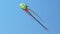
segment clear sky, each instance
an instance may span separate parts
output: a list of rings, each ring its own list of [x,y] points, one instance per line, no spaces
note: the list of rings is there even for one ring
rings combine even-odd
[[[60,0],[0,0],[0,34],[60,34]],[[49,21],[47,22],[40,22],[43,23],[48,29],[48,31],[44,30],[44,28],[39,25],[36,21],[31,19],[24,11],[20,9],[19,5],[21,2],[25,3],[32,9],[37,13],[38,13],[41,18],[46,21]]]

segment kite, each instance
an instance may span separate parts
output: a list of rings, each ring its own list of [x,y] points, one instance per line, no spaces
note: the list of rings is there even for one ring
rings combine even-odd
[[[31,13],[32,12],[38,17],[41,19],[33,10],[29,9],[29,7],[24,3],[20,3],[20,8],[23,10],[34,19],[46,30],[48,30],[39,20],[34,17]],[[30,11],[31,11],[31,12],[30,13]]]

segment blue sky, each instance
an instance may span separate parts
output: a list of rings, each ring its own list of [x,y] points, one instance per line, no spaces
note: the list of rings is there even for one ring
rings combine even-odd
[[[0,34],[60,34],[60,0],[0,0]],[[32,9],[37,13],[38,13],[41,18],[46,21],[49,21],[46,23],[47,22],[42,22],[47,28],[48,26],[48,31],[45,31],[44,28],[39,25],[36,21],[31,19],[24,11],[20,9],[19,4],[23,2],[24,3],[25,3]]]

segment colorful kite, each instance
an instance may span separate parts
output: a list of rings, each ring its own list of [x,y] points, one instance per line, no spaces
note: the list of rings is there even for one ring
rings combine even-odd
[[[25,12],[36,20],[45,30],[48,30],[39,20],[34,17],[31,13],[32,12],[38,17],[41,19],[36,13],[32,10],[24,3],[20,3],[20,8],[25,11]],[[30,13],[30,11],[31,11],[31,12]]]

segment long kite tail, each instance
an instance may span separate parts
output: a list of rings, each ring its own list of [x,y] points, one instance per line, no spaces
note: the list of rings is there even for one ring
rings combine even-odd
[[[33,11],[35,10],[28,9],[34,14],[38,17],[38,18],[44,22],[46,22],[35,12]]]
[[[30,16],[31,16],[42,26],[45,30],[49,30],[40,22],[29,12],[28,12]]]

